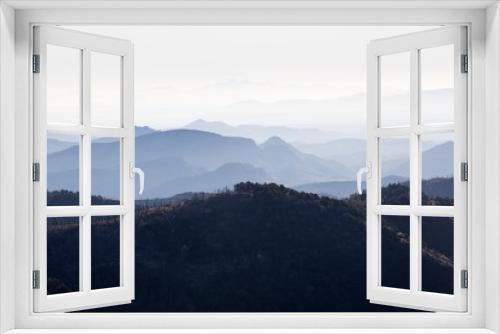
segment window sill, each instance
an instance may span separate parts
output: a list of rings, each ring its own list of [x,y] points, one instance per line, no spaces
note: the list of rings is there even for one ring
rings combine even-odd
[[[484,328],[456,329],[385,329],[358,329],[352,328],[350,329],[143,329],[145,330],[137,329],[132,330],[116,329],[52,329],[20,329],[8,331],[4,334],[84,334],[307,334],[386,334],[406,333],[411,334],[495,334],[495,332]]]

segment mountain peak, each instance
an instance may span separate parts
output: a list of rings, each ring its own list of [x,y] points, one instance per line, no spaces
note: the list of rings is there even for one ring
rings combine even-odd
[[[270,137],[263,143],[259,146],[266,148],[264,147],[269,147],[284,146],[288,147],[291,145],[289,144],[278,136],[273,136],[271,137]]]
[[[157,131],[148,126],[135,126],[135,136],[137,137],[154,133]]]
[[[229,126],[225,123],[220,121],[208,121],[200,118],[193,121],[184,126],[184,128],[196,127],[209,126]]]

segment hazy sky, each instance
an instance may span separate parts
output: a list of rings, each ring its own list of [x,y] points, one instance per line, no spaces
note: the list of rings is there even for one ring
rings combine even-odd
[[[136,124],[160,128],[174,128],[200,118],[223,121],[233,125],[246,124],[280,125],[332,129],[341,124],[364,127],[365,113],[366,67],[366,48],[368,41],[426,29],[430,27],[374,27],[276,26],[139,26],[128,27],[107,26],[72,27],[70,28],[131,40],[135,47],[135,82]],[[395,79],[394,85],[384,86],[385,91],[395,95],[405,92]],[[446,88],[446,81],[437,79],[430,89]]]

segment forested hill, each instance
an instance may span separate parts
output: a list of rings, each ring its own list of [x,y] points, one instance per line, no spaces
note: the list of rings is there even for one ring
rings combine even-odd
[[[165,204],[136,206],[136,298],[132,304],[108,308],[107,311],[178,312],[338,312],[361,311],[392,311],[396,309],[370,304],[366,299],[365,197],[357,195],[343,201],[296,191],[274,184],[239,183],[234,190]],[[383,234],[383,250],[388,264],[387,279],[396,284],[405,284],[408,280],[408,269],[397,265],[408,250],[408,233],[395,225],[387,227]],[[436,284],[446,285],[452,272],[451,256],[427,247],[423,254],[423,266],[433,273]],[[65,268],[52,268],[54,275],[64,277]],[[101,240],[91,246],[104,249],[108,241]],[[64,228],[56,230],[59,238],[64,238]],[[110,271],[109,267],[101,267],[96,271]],[[398,187],[393,187],[394,196],[398,196]]]

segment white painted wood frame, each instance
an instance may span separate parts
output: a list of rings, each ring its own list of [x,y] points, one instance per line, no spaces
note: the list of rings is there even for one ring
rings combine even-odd
[[[500,10],[494,1],[435,0],[431,1],[400,0],[396,1],[204,1],[93,1],[89,0],[45,1],[8,0],[1,3],[1,12],[12,19],[3,20],[0,28],[1,77],[2,129],[15,128],[15,132],[3,131],[1,139],[2,180],[15,178],[14,199],[11,191],[1,199],[2,224],[0,262],[2,267],[0,315],[2,330],[18,334],[49,333],[309,333],[494,333],[500,332],[499,235],[498,225],[500,189],[498,181],[499,152],[498,117],[500,69]],[[469,106],[469,132],[470,174],[468,214],[470,218],[468,241],[470,279],[467,313],[388,313],[228,314],[157,314],[95,313],[91,314],[33,313],[31,281],[32,259],[32,186],[31,177],[32,147],[32,78],[30,73],[32,25],[82,24],[253,25],[406,25],[469,24],[470,65]],[[15,159],[15,170],[3,161]]]
[[[465,312],[467,308],[467,289],[461,287],[461,271],[467,269],[467,182],[461,180],[461,163],[468,162],[467,151],[467,73],[462,73],[462,55],[467,55],[467,28],[463,26],[451,26],[437,29],[373,41],[368,46],[367,72],[368,78],[367,97],[367,160],[372,169],[367,181],[367,297],[374,303],[420,309],[430,311],[452,311]],[[454,79],[454,122],[450,124],[421,124],[421,73],[420,56],[422,49],[453,45]],[[454,291],[452,295],[422,291],[422,217],[453,217],[454,256],[453,281]],[[421,135],[443,133],[454,134],[453,170],[454,180],[454,206],[429,206],[421,204],[422,147]],[[399,54],[404,52],[409,55],[410,99],[410,114],[408,126],[394,127],[382,127],[381,122],[381,58],[388,55]],[[409,290],[382,286],[382,223],[380,218],[384,215],[408,216],[410,223],[409,250],[410,258],[410,275]],[[382,205],[382,185],[380,141],[383,138],[394,138],[394,136],[403,136],[409,140],[410,194],[410,205]]]
[[[40,56],[39,73],[33,73],[34,93],[34,162],[40,163],[40,181],[34,183],[34,253],[33,270],[40,270],[40,288],[33,290],[33,298],[34,312],[61,311],[72,311],[128,303],[134,298],[134,180],[127,169],[134,158],[133,84],[133,48],[129,41],[51,27],[37,26],[34,29],[34,53]],[[47,124],[47,65],[47,44],[79,50],[80,56],[80,99],[80,122],[75,125]],[[79,291],[47,295],[47,219],[53,217],[79,217],[79,253]],[[79,164],[79,185],[80,206],[47,206],[47,138],[48,130],[53,134],[65,134],[78,135],[80,151]],[[93,52],[120,56],[121,77],[120,128],[95,127],[91,123],[91,64]],[[91,286],[91,217],[96,216],[120,215],[120,286],[93,290]],[[93,136],[119,139],[120,146],[120,205],[91,205],[91,142]]]

